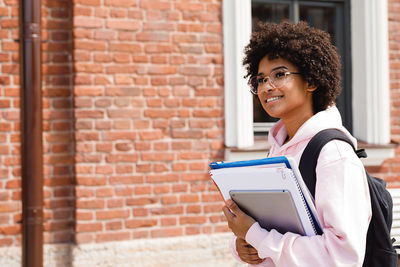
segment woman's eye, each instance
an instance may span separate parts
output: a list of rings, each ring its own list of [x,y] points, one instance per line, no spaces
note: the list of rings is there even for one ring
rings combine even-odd
[[[285,71],[279,71],[275,73],[274,77],[279,79],[280,78],[284,77],[285,75]]]
[[[258,78],[257,81],[257,83],[261,84],[265,82],[264,81],[267,79],[263,78]]]

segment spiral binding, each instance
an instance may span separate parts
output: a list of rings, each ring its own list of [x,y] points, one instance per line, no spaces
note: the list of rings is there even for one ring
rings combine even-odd
[[[300,192],[302,201],[304,206],[306,209],[307,215],[311,224],[315,234],[319,233],[318,232],[315,225],[313,216],[311,214],[308,206],[305,200],[305,198],[300,186],[300,185],[293,171],[288,169],[287,171],[289,172],[291,177],[293,178],[295,182],[299,192]]]

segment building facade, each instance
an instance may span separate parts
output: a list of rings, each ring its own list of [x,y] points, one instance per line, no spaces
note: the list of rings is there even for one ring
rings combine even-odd
[[[209,178],[207,165],[212,161],[266,156],[266,134],[254,128],[253,103],[242,74],[241,63],[243,47],[248,40],[252,25],[252,8],[263,3],[274,15],[289,9],[289,19],[296,19],[296,14],[305,8],[301,1],[278,1],[286,6],[277,7],[277,1],[221,0],[42,0],[42,66],[44,170],[44,266],[214,266],[239,266],[231,257],[228,247],[229,231],[221,211],[222,199]],[[400,155],[396,144],[400,139],[400,2],[392,0],[346,1],[317,1],[308,9],[343,10],[343,18],[336,18],[336,23],[343,22],[340,30],[349,43],[343,46],[346,60],[347,112],[352,131],[372,156],[366,164],[370,172],[385,179],[392,189],[400,186]],[[20,266],[21,218],[20,111],[18,22],[19,0],[0,0],[0,246],[2,266]]]

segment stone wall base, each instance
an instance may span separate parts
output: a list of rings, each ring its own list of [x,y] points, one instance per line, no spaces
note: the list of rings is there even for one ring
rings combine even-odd
[[[122,266],[153,267],[171,266],[178,267],[188,266],[199,267],[231,266],[233,267],[244,266],[233,259],[229,250],[229,242],[230,234],[224,233],[223,234],[201,235],[170,238],[145,239],[119,242],[112,242],[97,244],[92,244],[70,245],[66,244],[56,245],[48,244],[44,246],[44,266],[71,267],[87,266],[106,267]],[[0,266],[21,267],[21,247],[10,247],[8,248],[0,248]]]

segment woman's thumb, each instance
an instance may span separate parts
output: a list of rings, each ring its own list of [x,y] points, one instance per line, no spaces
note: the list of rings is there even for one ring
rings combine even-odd
[[[238,206],[233,200],[229,199],[226,202],[226,203],[228,207],[233,213],[237,215],[238,214],[242,213],[242,212]]]

